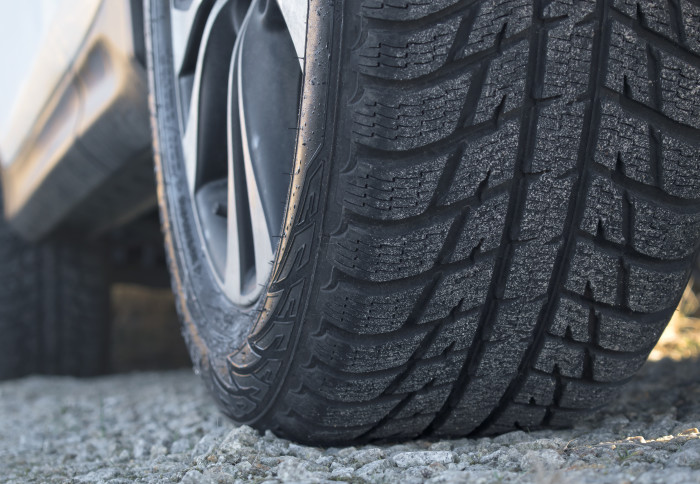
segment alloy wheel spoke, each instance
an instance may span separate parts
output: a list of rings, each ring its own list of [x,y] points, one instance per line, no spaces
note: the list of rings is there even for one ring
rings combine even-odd
[[[265,268],[271,264],[273,258],[272,241],[269,233],[257,183],[251,162],[248,137],[246,131],[244,105],[241,98],[242,94],[240,54],[247,24],[244,23],[234,49],[230,70],[228,99],[229,113],[227,121],[228,135],[228,207],[234,207],[228,213],[226,268],[224,282],[226,294],[233,300],[242,304],[248,303],[258,295],[260,286],[265,283],[267,272]]]
[[[295,145],[301,77],[300,63],[305,41],[306,10],[297,8],[285,16],[279,7],[281,0],[171,0],[172,28],[179,33],[173,36],[174,74],[177,80],[181,137],[187,185],[195,208],[197,227],[207,259],[225,294],[234,303],[245,308],[258,300],[270,274],[288,190]],[[287,20],[294,18],[298,25],[303,15],[303,32],[293,39]]]
[[[180,76],[181,111],[180,118],[185,120],[183,142],[183,153],[190,192],[194,194],[197,188],[207,180],[202,180],[203,176],[208,178],[199,163],[204,160],[211,166],[215,165],[222,169],[226,167],[226,153],[220,148],[226,141],[225,114],[219,107],[221,100],[225,99],[227,86],[227,69],[221,67],[220,60],[222,56],[229,58],[233,47],[226,41],[235,37],[235,29],[228,11],[231,0],[218,0],[211,9],[205,23],[198,48],[195,70],[193,76]]]
[[[196,58],[197,52],[207,18],[214,3],[213,0],[171,0],[171,14],[172,44],[174,67],[177,75],[181,75],[192,67]]]
[[[237,162],[241,155],[241,149],[240,140],[236,138],[238,133],[237,118],[237,105],[232,104],[232,95],[237,92],[234,74],[235,70],[235,60],[239,47],[238,40],[234,47],[233,54],[230,64],[227,100],[227,156],[228,160],[227,193],[227,232],[224,283],[224,291],[229,298],[233,299],[242,292],[243,276],[245,261],[243,252],[246,248],[240,246],[242,231],[238,226],[246,221],[242,201],[236,199],[245,183],[241,178],[242,174]]]
[[[256,284],[262,286],[265,282],[266,272],[264,268],[273,262],[272,240],[268,228],[267,218],[261,199],[255,171],[252,163],[250,145],[247,128],[245,111],[246,105],[243,92],[242,65],[242,56],[241,52],[246,37],[247,26],[245,22],[237,42],[240,46],[234,60],[236,73],[237,93],[231,95],[237,95],[238,112],[242,151],[242,159],[244,167],[252,232],[253,244],[255,255],[256,275]]]
[[[308,2],[297,0],[277,0],[277,3],[284,19],[293,43],[296,54],[299,60],[302,72],[304,69],[304,59],[306,43],[306,34],[308,10]]]

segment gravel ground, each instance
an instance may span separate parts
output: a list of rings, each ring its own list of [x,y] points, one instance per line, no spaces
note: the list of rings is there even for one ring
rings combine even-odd
[[[700,483],[700,325],[690,318],[676,317],[649,361],[616,402],[571,430],[510,433],[494,438],[410,442],[406,444],[323,449],[300,446],[270,434],[260,435],[248,427],[236,427],[220,415],[197,377],[187,370],[121,375],[85,380],[50,377],[33,377],[0,384],[0,482],[182,482],[186,483],[243,482],[313,482],[330,481],[365,482],[527,482],[560,483],[571,482]],[[700,305],[696,298],[686,299],[684,313],[700,313]]]
[[[667,483],[700,482],[700,381],[697,360],[665,360],[649,363],[616,403],[574,429],[561,431],[515,432],[493,438],[411,442],[399,445],[320,449],[297,445],[268,434],[261,436],[248,427],[235,427],[218,413],[197,377],[189,371],[131,374],[88,380],[35,377],[0,385],[0,470],[0,482],[198,482],[273,481],[424,482],[545,482],[610,482]]]

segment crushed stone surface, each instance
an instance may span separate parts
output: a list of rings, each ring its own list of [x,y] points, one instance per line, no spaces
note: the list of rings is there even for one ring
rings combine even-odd
[[[237,427],[220,414],[203,385],[191,371],[127,374],[84,380],[60,377],[32,377],[0,384],[0,481],[13,483],[48,482],[130,483],[135,482],[228,483],[241,482],[379,482],[482,483],[519,482],[558,483],[700,483],[700,360],[691,358],[676,361],[669,359],[648,362],[614,403],[569,430],[524,432],[518,431],[492,438],[408,442],[395,444],[325,449],[303,446],[267,434],[261,435],[247,426]]]

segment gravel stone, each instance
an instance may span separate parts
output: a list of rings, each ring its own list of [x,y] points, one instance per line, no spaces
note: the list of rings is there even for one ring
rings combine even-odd
[[[543,469],[548,470],[561,468],[566,464],[565,459],[556,451],[549,449],[544,449],[539,451],[530,450],[525,453],[521,460],[521,467],[526,470],[535,470],[535,471]]]
[[[176,482],[187,483],[286,483],[290,482],[417,483],[599,483],[700,483],[700,375],[698,359],[649,361],[616,401],[570,430],[518,431],[494,437],[396,443],[325,449],[300,445],[279,438],[269,431],[262,435],[248,426],[236,426],[220,414],[200,380],[189,371],[131,374],[84,380],[61,377],[32,377],[0,384],[0,466],[3,482],[14,483],[38,482],[61,483],[75,482],[116,484]]]
[[[355,469],[352,467],[336,467],[331,473],[331,478],[338,480],[343,479],[352,479],[355,474]]]
[[[386,454],[384,450],[375,447],[372,447],[354,452],[349,456],[349,460],[353,461],[361,466],[371,462],[379,460],[384,458]]]
[[[386,459],[382,459],[369,463],[363,466],[356,471],[356,475],[362,477],[368,477],[381,471],[387,469],[392,465],[390,461]]]
[[[434,463],[438,463],[445,464],[454,462],[454,453],[447,451],[414,451],[412,452],[405,452],[399,453],[393,456],[394,463],[399,467],[403,468],[421,466],[425,466]]]

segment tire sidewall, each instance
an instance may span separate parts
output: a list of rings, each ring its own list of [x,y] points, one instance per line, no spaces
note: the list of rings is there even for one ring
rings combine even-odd
[[[327,41],[332,8],[314,0],[310,0],[309,12],[316,11],[326,27],[307,34],[305,72],[302,83],[302,99],[293,173],[281,237],[266,294],[250,309],[242,310],[227,299],[211,271],[196,231],[196,221],[187,186],[175,99],[176,94],[172,69],[172,55],[169,36],[169,11],[166,3],[158,0],[146,0],[144,4],[148,74],[151,94],[149,98],[154,145],[155,167],[161,220],[173,288],[185,338],[196,370],[200,372],[225,413],[238,422],[254,425],[260,422],[272,406],[290,367],[308,303],[316,261],[319,255],[321,204],[326,195],[325,188],[319,181],[325,167],[318,159],[325,137],[327,84],[319,83],[319,77],[329,75],[330,58],[314,47]],[[255,335],[286,344],[262,350],[255,342]],[[298,236],[310,228],[314,234],[310,242]],[[300,250],[306,255],[303,266],[297,263]],[[296,308],[292,316],[286,309],[290,300]],[[241,402],[252,393],[259,396],[258,400]]]

